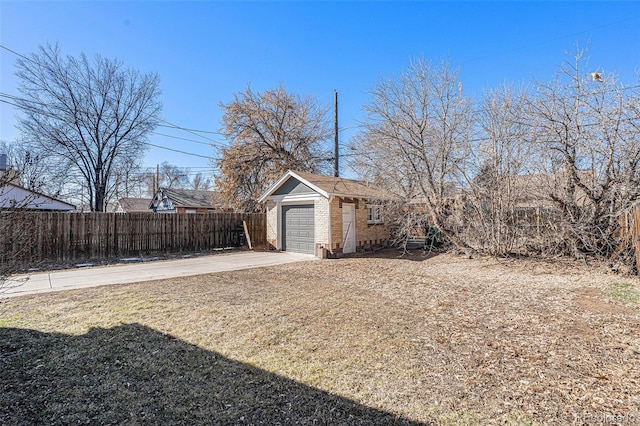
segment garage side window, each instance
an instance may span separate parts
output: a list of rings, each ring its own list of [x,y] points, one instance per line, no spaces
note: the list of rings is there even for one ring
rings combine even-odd
[[[368,212],[368,224],[380,224],[384,223],[383,214],[383,210],[381,205],[369,205],[367,206]]]

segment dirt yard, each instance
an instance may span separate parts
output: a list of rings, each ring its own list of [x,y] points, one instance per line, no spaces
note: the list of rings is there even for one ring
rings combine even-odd
[[[6,299],[0,307],[0,423],[17,424],[44,423],[229,424],[640,424],[640,282],[636,279],[607,273],[596,268],[569,263],[465,258],[449,254],[426,258],[416,255],[397,259],[395,252],[386,256],[307,262],[236,272]]]

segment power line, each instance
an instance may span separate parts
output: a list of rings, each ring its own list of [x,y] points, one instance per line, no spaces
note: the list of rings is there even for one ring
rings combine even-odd
[[[28,57],[17,52],[1,44],[0,43],[0,48],[1,48],[11,53],[15,54],[15,55],[31,62],[35,62],[29,58]]]
[[[45,111],[26,105],[28,103],[45,106],[45,104],[40,102],[35,101],[21,98],[15,96],[0,92],[0,98],[0,102],[1,102],[20,108],[27,108],[34,112],[53,118],[59,118],[48,111]],[[212,145],[211,143],[203,142],[177,136],[169,135],[163,133],[151,132],[151,134],[193,143],[204,145],[211,147]],[[3,99],[1,97],[5,97],[17,101],[22,102],[22,105],[17,104]]]
[[[194,129],[190,128],[182,127],[171,123],[165,120],[160,120],[166,123],[168,124],[166,125],[159,125],[159,127],[175,128],[176,129],[192,132],[210,134],[218,135],[227,137],[224,133],[211,131]]]
[[[217,160],[217,158],[206,156],[199,154],[184,151],[158,145],[148,142],[142,142],[143,144],[157,148],[171,151],[183,154],[212,160]],[[13,102],[8,101],[0,98],[0,102],[8,104],[15,106],[19,108],[28,108],[35,112],[51,117],[58,118],[48,112],[39,110],[35,108],[24,105],[19,105]],[[184,139],[182,138],[160,134],[160,135],[168,137],[172,137],[178,139]],[[16,98],[9,95],[7,95],[0,93],[0,96],[5,96],[11,98]],[[201,143],[207,145],[209,145],[202,142],[190,140],[192,142]],[[152,134],[156,134],[153,131]]]
[[[166,150],[192,156],[197,157],[203,158],[211,160],[219,160],[219,158],[206,156],[204,155],[193,153],[166,147],[158,145],[148,142],[144,142],[146,145],[155,147],[157,148]]]
[[[220,161],[220,157],[212,157],[175,149],[153,144],[149,142],[143,142],[144,144],[158,148],[202,158],[210,159],[216,161]],[[198,141],[191,139],[170,135],[155,132],[151,132],[151,134],[175,139],[208,146],[212,146],[209,143]],[[35,101],[27,100],[11,95],[0,92],[0,97],[4,96],[14,100],[44,105],[46,105]],[[32,107],[28,107],[33,111],[50,117],[57,118],[56,116],[46,111],[43,111]],[[608,92],[614,92],[618,90],[626,90],[640,88],[640,84],[633,86],[628,86],[617,89],[613,89]],[[476,142],[492,140],[494,138],[487,137],[483,138],[470,139],[468,142]],[[26,105],[19,105],[9,101],[4,100],[0,98],[0,102],[6,103],[23,109]],[[634,117],[626,118],[618,120],[621,122],[630,122],[638,120]],[[583,123],[584,127],[598,126],[601,123]],[[351,146],[342,142],[338,145],[344,148],[351,148]],[[475,110],[470,113],[479,113],[486,112],[486,110]],[[527,123],[512,122],[515,124],[527,125]],[[356,126],[359,127],[368,127],[366,126]],[[510,137],[510,135],[506,135],[506,137]],[[347,157],[349,154],[345,154]]]
[[[42,102],[22,98],[6,93],[0,92],[0,97],[5,97],[17,102],[21,102],[21,104],[16,104],[16,103],[0,99],[3,102],[19,108],[27,108],[34,112],[54,118],[60,118],[47,111],[41,110],[26,104],[39,105],[45,107],[49,107],[52,105],[48,105]],[[211,143],[202,142],[187,138],[155,132],[151,132],[151,134],[180,140],[203,145],[210,146],[217,144],[221,146],[224,145],[222,142],[211,140]]]
[[[220,146],[227,145],[227,143],[218,141],[202,135],[201,133],[206,133],[222,135],[224,134],[214,132],[206,131],[201,131],[187,128],[176,125],[165,120],[164,119],[160,119],[161,122],[167,123],[167,125],[159,125],[159,127],[164,127],[176,129],[181,130],[206,140],[213,144]],[[189,139],[184,139],[187,140]]]
[[[43,103],[39,103],[35,101],[28,100],[4,93],[0,93],[0,102],[8,104],[20,108],[25,108],[37,113],[53,118],[59,118],[49,111],[45,111],[27,104],[29,103],[37,105],[44,105]],[[152,144],[148,142],[143,142],[144,144],[162,149],[170,150],[188,155],[196,156],[209,159],[215,159],[212,157],[204,156],[200,154],[192,153]],[[151,134],[180,140],[210,146],[211,144],[190,139],[160,133],[150,132]],[[2,99],[1,97],[6,97],[13,100],[23,102],[22,106],[13,102]]]
[[[203,145],[211,147],[212,145],[211,143],[198,141],[192,139],[184,138],[176,136],[165,134],[156,132],[152,132],[150,133],[159,136],[161,136],[170,138],[189,142]]]
[[[200,172],[192,171],[185,169],[181,169],[177,170],[172,170],[171,173],[163,173],[162,170],[159,176],[164,177],[189,178],[190,179],[199,175],[206,178],[214,177],[218,171],[217,169],[206,172]],[[153,167],[149,167],[145,170],[141,170],[137,171],[133,170],[128,172],[127,175],[130,179],[142,179],[154,177],[156,174],[156,168],[154,165]],[[78,174],[74,175],[70,174],[66,176],[82,177]]]
[[[204,139],[210,142],[214,145],[222,146],[226,146],[228,143],[215,140],[202,135],[201,133],[214,134],[225,136],[224,134],[217,132],[199,130],[183,127],[170,122],[164,119],[160,118],[159,121],[166,123],[166,125],[157,125],[159,126],[171,128],[184,131]],[[4,45],[0,44],[0,48],[1,48],[23,59],[37,65],[39,64],[32,59]],[[48,108],[51,105],[33,100],[29,100],[6,94],[6,97],[9,97],[17,101],[24,102],[30,102],[38,104]],[[92,89],[84,83],[74,80],[72,81],[90,91]],[[197,143],[199,142],[184,138],[175,137],[175,138]],[[5,102],[17,107],[21,107],[18,105]],[[106,98],[113,102],[115,100]],[[171,137],[173,136],[163,135],[166,136]]]
[[[154,132],[150,132],[156,135],[208,146],[216,145],[223,146],[227,143],[215,140],[202,135],[203,134],[212,134],[226,136],[223,133],[205,130],[201,130],[180,126],[163,119],[158,119],[162,122],[167,124],[165,125],[159,124],[158,126],[184,131],[208,141],[208,143],[187,138]],[[0,102],[5,103],[20,108],[25,108],[38,113],[51,117],[58,118],[50,112],[33,107],[34,104],[49,108],[51,105],[33,100],[29,100],[12,95],[0,93],[0,96],[3,96],[13,101],[21,102],[22,106],[13,102],[1,99]],[[217,158],[153,144],[145,141],[145,145],[202,158],[218,160]],[[634,16],[628,18],[596,27],[569,35],[576,35],[584,32],[602,28],[628,21],[638,18],[640,16]],[[0,44],[1,48],[23,59],[32,63],[37,64],[37,62],[30,58],[4,45]],[[366,127],[366,125],[357,125],[340,128],[339,133],[347,130]],[[611,89],[611,91],[621,91],[633,89],[640,87],[639,85]],[[90,90],[84,83],[74,82]],[[474,110],[473,113],[479,113],[485,110]],[[544,43],[558,39],[558,38],[547,41],[543,41],[539,43]],[[478,139],[471,141],[489,140],[487,139]],[[349,146],[341,143],[339,145],[343,147]],[[630,121],[633,119],[626,119],[625,121]],[[26,103],[31,103],[31,105],[26,105]],[[561,38],[568,36],[562,36]]]
[[[211,170],[215,170],[218,168],[211,166],[179,166],[175,165],[178,167],[188,169],[198,169]],[[154,165],[153,167],[155,167]]]

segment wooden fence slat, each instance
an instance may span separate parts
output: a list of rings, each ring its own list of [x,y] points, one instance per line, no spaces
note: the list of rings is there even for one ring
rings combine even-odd
[[[7,235],[20,235],[20,238],[6,238],[0,245],[0,254],[7,255],[12,251],[19,252],[24,247],[24,263],[69,262],[102,258],[141,256],[156,254],[186,252],[196,252],[239,245],[242,241],[239,234],[243,232],[243,222],[246,222],[247,232],[251,237],[253,246],[265,245],[266,241],[266,215],[261,213],[255,214],[226,213],[170,214],[136,213],[74,213],[52,212],[18,212],[19,219],[14,221],[16,227],[7,231]]]

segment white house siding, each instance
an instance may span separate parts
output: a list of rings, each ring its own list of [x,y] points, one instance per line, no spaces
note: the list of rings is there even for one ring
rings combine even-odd
[[[329,247],[329,229],[330,217],[329,200],[323,197],[315,200],[314,216],[315,226],[314,230],[316,247],[322,246],[328,249]]]
[[[49,197],[45,195],[34,192],[22,187],[9,184],[0,188],[0,209],[4,209],[16,207],[32,210],[41,210],[70,211],[75,210],[75,206]]]
[[[273,249],[277,248],[278,222],[278,211],[277,204],[271,200],[266,203],[267,209],[267,242]]]

